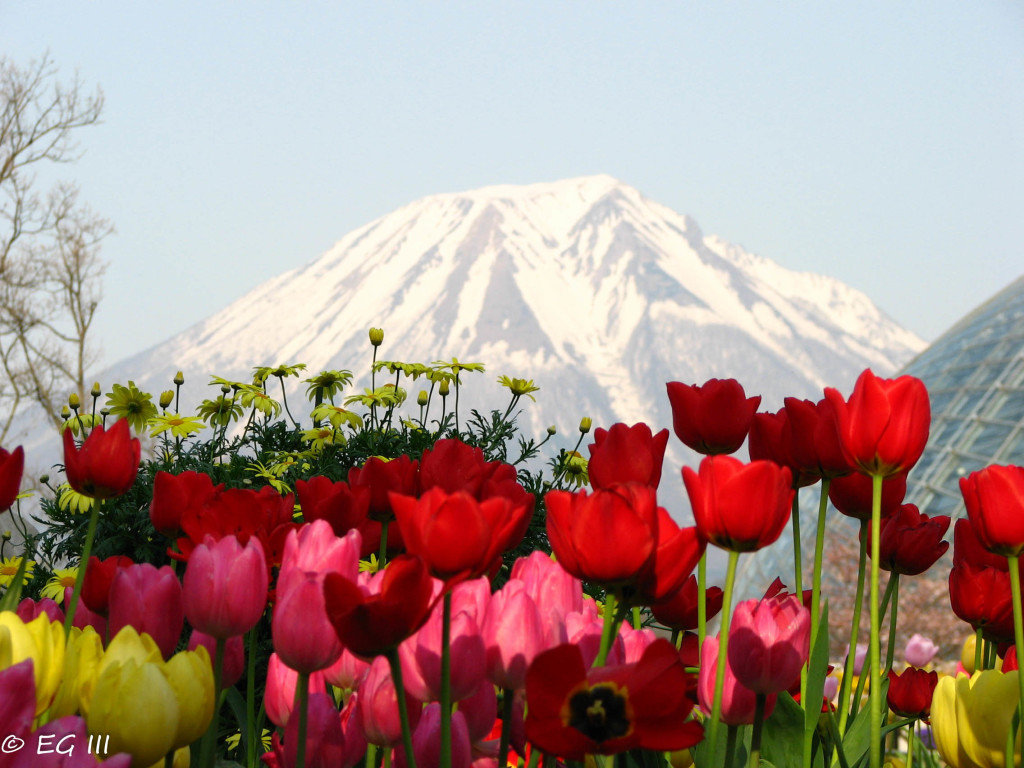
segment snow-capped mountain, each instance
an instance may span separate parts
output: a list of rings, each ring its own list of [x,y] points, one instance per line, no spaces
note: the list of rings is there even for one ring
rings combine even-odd
[[[581,416],[590,415],[596,426],[644,420],[658,428],[672,424],[665,388],[666,381],[701,382],[712,377],[736,377],[749,392],[764,395],[762,408],[778,408],[786,395],[819,399],[826,384],[848,391],[863,367],[888,375],[925,345],[923,341],[888,318],[863,294],[825,276],[792,272],[716,237],[703,235],[695,221],[651,200],[621,181],[603,175],[525,186],[500,186],[423,198],[351,232],[319,258],[268,281],[204,321],[116,365],[98,377],[105,387],[131,379],[152,394],[168,388],[177,369],[185,372],[185,393],[193,403],[219,393],[206,385],[212,375],[247,381],[254,366],[306,362],[309,376],[323,369],[351,369],[358,387],[368,387],[371,352],[366,333],[371,325],[386,330],[378,359],[424,362],[453,358],[487,364],[487,374],[466,374],[461,406],[503,408],[509,393],[496,384],[498,374],[533,379],[540,388],[537,404],[524,402],[524,424],[540,436],[549,423],[574,436]],[[304,384],[290,378],[292,405],[302,399]],[[420,382],[407,385],[413,399]]]

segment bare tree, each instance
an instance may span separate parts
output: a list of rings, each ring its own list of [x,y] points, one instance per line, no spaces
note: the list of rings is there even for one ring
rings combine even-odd
[[[77,185],[60,182],[44,193],[37,188],[37,173],[48,166],[73,162],[81,156],[72,135],[76,129],[99,123],[104,97],[99,89],[89,96],[77,76],[70,84],[62,83],[48,55],[22,69],[0,56],[0,285],[0,441],[2,445],[17,413],[31,403],[40,403],[53,422],[59,423],[60,400],[74,390],[84,402],[86,369],[94,359],[88,336],[101,295],[101,278],[106,266],[98,257],[100,242],[113,231],[110,223],[79,202]]]

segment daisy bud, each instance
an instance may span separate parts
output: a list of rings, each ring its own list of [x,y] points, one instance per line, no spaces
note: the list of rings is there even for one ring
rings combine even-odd
[[[101,387],[99,382],[95,382],[92,386],[90,394],[94,398],[99,398],[102,392]]]
[[[180,386],[184,383],[184,379],[183,372],[179,370],[174,377],[173,382],[175,385]]]
[[[69,405],[73,410],[77,411],[80,406],[80,399],[77,393],[72,392],[69,396],[68,401]]]
[[[417,400],[417,404],[422,407],[427,405],[429,397],[427,391],[422,390],[418,393]]]
[[[445,397],[449,394],[450,388],[450,382],[446,379],[442,379],[439,385],[438,389],[440,396]]]
[[[384,336],[383,329],[377,328],[369,328],[369,338],[371,343],[374,347],[378,347],[382,344]]]
[[[174,400],[175,394],[173,390],[168,390],[163,392],[162,392],[159,398],[159,406],[163,409],[168,408]]]
[[[553,436],[557,433],[556,425],[552,425],[547,428],[547,433],[548,435]]]
[[[589,417],[582,417],[579,427],[579,431],[583,434],[586,434],[590,432],[592,425],[592,419]]]

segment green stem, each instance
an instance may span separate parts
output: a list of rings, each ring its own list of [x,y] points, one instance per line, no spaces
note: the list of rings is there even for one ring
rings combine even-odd
[[[499,748],[497,768],[503,768],[507,765],[511,731],[511,722],[513,717],[514,695],[513,689],[505,688],[502,692],[502,706],[501,715],[502,725]]]
[[[247,761],[249,768],[257,768],[260,742],[260,734],[256,733],[255,698],[256,642],[256,629],[255,627],[248,632],[246,695],[246,709]]]
[[[739,553],[734,551],[729,551],[729,555],[723,601],[715,684],[711,721],[710,727],[708,731],[709,755],[713,758],[721,713],[721,707],[727,656],[730,623],[732,608],[733,589]],[[709,764],[715,764],[712,758]]]
[[[897,614],[899,591],[899,587],[900,573],[891,572],[889,580],[889,584],[886,592],[891,594],[890,614],[886,660],[886,664],[885,668],[886,672],[892,669],[896,643],[897,623]]]
[[[907,758],[905,768],[912,768],[913,760],[913,749],[915,737],[915,728],[916,720],[913,720],[908,726]]]
[[[766,695],[761,693],[755,693],[755,709],[753,725],[753,730],[751,742],[751,752],[748,764],[749,768],[757,768],[760,764],[760,755],[761,735],[764,718],[764,712],[766,699]]]
[[[603,624],[601,642],[598,654],[593,663],[592,668],[599,668],[604,666],[615,638],[616,627],[617,599],[614,593],[606,593],[603,615]]]
[[[820,490],[812,578],[811,619],[810,648],[815,648],[820,617],[820,592],[826,516],[830,483],[830,478],[822,478]],[[804,728],[803,768],[811,768],[814,729]],[[809,706],[806,695],[806,683],[810,660],[810,655],[801,677],[801,707],[805,710]]]
[[[451,712],[450,657],[450,633],[452,594],[450,590],[443,597],[443,607],[441,657],[441,693],[440,706],[441,710],[440,753],[440,766],[451,766]]]
[[[530,757],[528,763],[528,768],[537,768],[541,755],[540,750],[534,746],[531,748],[531,752]],[[496,768],[504,768],[504,766],[499,766]]]
[[[210,768],[214,767],[216,742],[219,722],[219,705],[222,700],[220,695],[221,689],[223,665],[226,645],[226,639],[218,638],[216,642],[216,646],[213,667],[215,704],[213,716],[206,732],[202,738],[201,752],[202,758],[199,764],[204,768]]]
[[[386,564],[388,537],[388,529],[390,524],[389,520],[381,523],[381,533],[379,554],[378,561],[378,570],[383,570]]]
[[[849,713],[849,700],[851,692],[857,641],[859,637],[859,627],[862,610],[866,568],[866,549],[867,545],[866,534],[867,521],[861,520],[860,525],[860,543],[857,585],[852,617],[849,649],[841,685],[838,707],[840,713],[839,732],[845,736]]]
[[[791,517],[793,544],[795,585],[794,592],[798,598],[802,600],[802,548],[800,524],[799,511],[799,492],[793,494]]]
[[[698,563],[697,577],[698,585],[698,600],[697,604],[698,618],[698,658],[701,653],[706,635],[707,614],[706,597],[706,574],[707,552],[706,548]]]
[[[104,503],[103,499],[94,499],[93,503],[90,508],[90,514],[85,541],[83,547],[77,571],[76,579],[71,598],[65,617],[64,626],[65,635],[69,637],[72,626],[86,571],[91,553],[100,511]]]
[[[389,663],[396,692],[403,742],[406,758],[406,765],[410,768],[416,768],[415,759],[412,744],[412,732],[410,727],[401,668],[397,648],[391,648],[386,654]]]
[[[726,747],[725,756],[723,764],[724,768],[731,768],[735,757],[735,752],[739,727],[732,725],[727,725]]]
[[[365,755],[364,768],[376,768],[377,745],[373,744],[368,744],[366,753]]]
[[[632,609],[633,627],[636,631],[642,629],[642,621],[641,608],[638,606],[634,606]]]
[[[868,690],[869,703],[870,745],[870,768],[881,768],[881,721],[882,717],[880,693],[880,654],[879,575],[881,496],[883,475],[872,475],[872,497],[870,595],[870,628],[869,649],[871,684]]]
[[[298,673],[296,696],[298,707],[298,728],[296,762],[296,768],[304,768],[305,764],[306,740],[308,708],[309,673]]]
[[[1024,723],[1024,619],[1022,619],[1021,590],[1019,567],[1019,555],[1008,556],[1013,608],[1015,643],[1018,665],[1017,673],[1020,702],[1018,712],[1022,723]]]
[[[980,671],[984,668],[983,661],[983,651],[984,643],[982,635],[982,629],[980,626],[976,631],[975,636],[974,671],[976,672]]]

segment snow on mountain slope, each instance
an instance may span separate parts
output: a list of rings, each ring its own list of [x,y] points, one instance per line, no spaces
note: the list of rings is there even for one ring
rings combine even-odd
[[[646,420],[657,428],[671,424],[665,381],[701,382],[712,377],[735,377],[752,393],[764,394],[763,407],[778,408],[786,395],[819,398],[825,384],[847,391],[863,367],[888,375],[925,345],[880,312],[866,296],[826,276],[792,272],[714,236],[705,237],[693,220],[646,198],[629,185],[604,175],[525,186],[495,186],[468,192],[436,195],[415,201],[350,233],[318,259],[273,278],[204,321],[139,354],[119,362],[98,377],[105,386],[130,379],[153,394],[169,387],[176,369],[186,372],[185,394],[193,403],[217,393],[206,385],[211,375],[247,381],[253,366],[305,362],[311,375],[322,369],[351,368],[359,387],[369,386],[367,328],[385,328],[381,359],[427,362],[453,357],[487,364],[487,374],[467,374],[463,406],[503,407],[507,393],[494,382],[500,374],[534,379],[541,388],[537,404],[525,405],[526,426],[540,434],[549,423],[572,435],[582,414],[593,416],[595,426]],[[301,400],[304,385],[291,378],[290,402]]]

